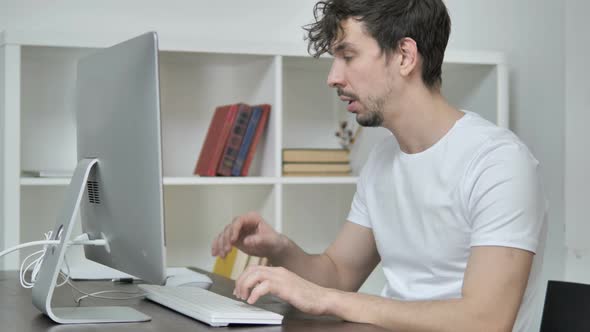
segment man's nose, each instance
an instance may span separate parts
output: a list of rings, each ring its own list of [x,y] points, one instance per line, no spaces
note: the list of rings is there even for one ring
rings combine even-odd
[[[327,84],[328,86],[333,88],[342,87],[345,85],[343,76],[338,64],[337,64],[335,60],[332,63],[332,65],[327,78]]]

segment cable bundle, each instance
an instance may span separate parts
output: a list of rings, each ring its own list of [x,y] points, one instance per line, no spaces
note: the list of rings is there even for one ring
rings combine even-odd
[[[18,245],[0,252],[0,257],[17,250],[29,247],[42,245],[43,249],[37,251],[29,255],[22,261],[19,272],[19,277],[22,288],[33,288],[35,284],[47,250],[52,246],[60,244],[62,234],[61,229],[55,240],[51,240],[54,231],[49,231],[44,234],[45,240],[38,241],[34,241]],[[67,284],[75,290],[84,295],[73,300],[79,304],[82,299],[89,297],[114,300],[126,300],[145,296],[145,294],[131,291],[108,290],[91,293],[85,292],[74,286],[70,279],[70,271],[66,256],[64,262],[68,273],[59,272],[59,274],[64,280],[55,287],[60,287]],[[103,239],[97,240],[89,240],[88,234],[84,233],[67,244],[68,247],[72,245],[87,245],[106,246],[107,242]],[[98,295],[107,293],[115,293],[134,294],[133,296],[123,297],[111,297]],[[28,281],[26,277],[29,270],[31,270],[30,278]]]

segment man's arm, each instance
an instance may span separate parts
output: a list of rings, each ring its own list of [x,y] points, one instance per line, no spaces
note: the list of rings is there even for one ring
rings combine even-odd
[[[325,313],[335,315],[349,321],[369,323],[400,331],[512,331],[513,327],[528,280],[534,254],[527,251],[513,248],[486,246],[484,247],[473,247],[465,274],[462,292],[462,298],[449,300],[404,302],[373,296],[329,290],[326,295],[325,307],[320,310]]]
[[[282,236],[282,249],[269,259],[274,266],[281,266],[295,273],[300,276],[321,286],[347,291],[357,291],[362,284],[380,261],[372,231],[373,230],[350,222],[346,222],[335,240],[323,254],[311,255],[306,253],[292,241],[285,236]]]

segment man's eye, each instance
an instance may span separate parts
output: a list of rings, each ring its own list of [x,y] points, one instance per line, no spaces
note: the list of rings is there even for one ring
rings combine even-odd
[[[347,62],[351,61],[353,58],[352,56],[343,56],[343,59]]]

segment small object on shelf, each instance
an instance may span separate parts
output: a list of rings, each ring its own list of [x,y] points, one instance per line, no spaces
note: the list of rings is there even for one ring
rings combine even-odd
[[[339,138],[339,143],[343,149],[350,150],[351,147],[355,142],[363,127],[359,126],[354,131],[350,128],[347,121],[341,121],[338,131],[334,135]]]
[[[43,170],[24,170],[22,171],[22,175],[27,177],[50,178],[68,178],[72,177],[74,171],[70,170],[61,170],[49,169],[45,169]]]

